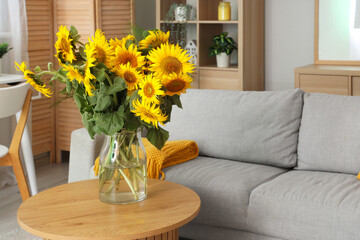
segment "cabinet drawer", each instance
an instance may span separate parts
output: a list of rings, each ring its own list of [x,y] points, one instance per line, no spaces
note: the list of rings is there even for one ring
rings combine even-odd
[[[200,68],[199,73],[199,84],[201,89],[216,89],[237,90],[242,90],[242,86],[241,81],[239,78],[239,72],[237,71],[225,71],[211,70],[205,69],[201,70]]]
[[[360,77],[352,77],[352,95],[355,96],[360,96]]]
[[[300,88],[306,92],[311,92],[322,93],[342,95],[350,95],[349,88],[348,77],[346,76],[323,75],[310,75],[302,74],[304,75],[300,75]]]

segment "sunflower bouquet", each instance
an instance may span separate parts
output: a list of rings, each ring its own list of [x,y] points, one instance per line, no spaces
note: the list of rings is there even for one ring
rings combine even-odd
[[[51,75],[50,86],[56,80],[66,85],[62,93],[66,98],[73,97],[81,113],[83,123],[91,138],[96,134],[112,135],[123,129],[134,131],[141,127],[148,130],[147,139],[160,150],[168,138],[168,132],[161,128],[159,124],[163,125],[170,121],[172,106],[176,105],[181,108],[180,95],[190,88],[192,80],[191,74],[194,68],[186,51],[179,46],[168,42],[169,34],[158,30],[145,31],[142,39],[135,39],[134,35],[129,35],[121,39],[112,39],[108,41],[100,30],[96,31],[94,36],[85,44],[79,41],[80,37],[75,27],[71,26],[69,31],[65,26],[60,26],[55,46],[60,67],[56,71],[52,63],[48,63],[48,69],[44,71],[38,66],[32,71],[28,69],[25,62],[17,64],[17,70],[23,72],[25,79],[38,91],[48,97],[52,96],[52,90],[44,84],[43,75]]]
[[[25,62],[17,64],[17,70],[23,72],[25,79],[38,91],[50,98],[53,92],[50,87],[44,83],[43,76],[52,75],[49,83],[52,87],[55,80],[64,84],[64,88],[61,92],[65,98],[73,97],[82,116],[82,121],[91,138],[96,134],[104,134],[110,136],[120,132],[133,132],[139,129],[146,129],[148,141],[158,148],[162,148],[169,136],[168,132],[160,126],[170,121],[172,106],[182,107],[180,97],[191,85],[194,66],[190,61],[190,56],[180,46],[168,43],[169,34],[156,29],[144,32],[140,40],[131,34],[121,39],[113,39],[107,40],[104,34],[98,29],[86,44],[80,42],[80,36],[76,28],[72,26],[68,29],[64,26],[60,26],[55,45],[56,51],[56,57],[59,63],[59,68],[55,69],[52,63],[48,63],[48,69],[43,70],[38,66],[32,71],[28,69]],[[109,171],[106,174],[108,178],[130,179],[134,174]],[[127,147],[119,151],[127,161],[131,158],[131,144],[134,139],[127,141]],[[116,139],[111,139],[110,145]],[[138,158],[138,153],[133,155]],[[132,191],[136,190],[134,186]]]

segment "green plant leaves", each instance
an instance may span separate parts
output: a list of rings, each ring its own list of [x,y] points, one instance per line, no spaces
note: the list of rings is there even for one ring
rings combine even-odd
[[[182,108],[182,104],[180,99],[180,95],[176,95],[176,94],[172,96],[171,97],[172,103],[176,105],[177,107]]]
[[[124,112],[124,128],[130,131],[136,131],[140,126],[141,128],[141,123],[137,117],[131,112],[129,108]]]
[[[124,106],[120,106],[120,108],[115,112],[100,113],[96,112],[94,114],[95,125],[94,129],[96,133],[100,134],[103,133],[107,135],[112,135],[122,129],[124,124]]]
[[[158,129],[154,128],[148,128],[147,138],[151,144],[155,146],[157,149],[161,150],[163,146],[164,146],[169,137],[169,133],[165,130],[159,127]]]
[[[100,95],[97,100],[96,107],[95,105],[94,111],[99,112],[106,110],[111,104],[112,102],[112,98],[108,95]]]
[[[223,52],[229,55],[231,54],[233,50],[237,49],[235,41],[231,37],[227,37],[228,35],[228,33],[227,32],[223,32],[222,34],[214,36],[212,40],[213,41],[213,45],[209,47],[209,56],[215,56]]]
[[[86,112],[82,114],[82,121],[84,126],[87,130],[91,138],[93,139],[96,133],[94,130],[95,123],[92,118],[92,115],[87,112]]]
[[[108,87],[105,92],[105,94],[112,95],[110,94],[114,94],[123,90],[127,88],[127,85],[124,79],[120,77],[116,77],[114,80],[114,84],[113,85]]]

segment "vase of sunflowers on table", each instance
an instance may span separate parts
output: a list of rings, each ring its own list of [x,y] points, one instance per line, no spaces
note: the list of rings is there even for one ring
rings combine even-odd
[[[170,121],[171,112],[174,105],[181,108],[180,95],[186,93],[186,89],[190,88],[192,80],[191,74],[194,67],[187,52],[177,45],[168,43],[169,34],[156,29],[148,31],[144,31],[140,38],[130,34],[124,38],[107,40],[104,34],[99,29],[85,44],[80,41],[80,36],[75,27],[60,26],[55,45],[59,66],[56,70],[52,63],[48,63],[48,69],[44,70],[37,66],[33,71],[28,69],[25,62],[17,64],[17,70],[22,71],[26,80],[37,90],[49,98],[53,93],[50,87],[46,85],[43,77],[47,75],[51,76],[49,83],[52,87],[55,80],[64,84],[64,89],[60,92],[64,98],[73,98],[82,116],[82,121],[91,138],[96,134],[105,134],[106,138],[100,153],[98,169],[99,177],[99,198],[106,203],[121,204],[141,201],[146,198],[147,192],[146,163],[146,155],[142,142],[141,133],[146,129],[148,141],[160,150],[169,137],[169,133],[160,126]]]

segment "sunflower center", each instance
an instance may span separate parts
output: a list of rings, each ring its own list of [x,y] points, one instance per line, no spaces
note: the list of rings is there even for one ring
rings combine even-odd
[[[147,117],[151,119],[155,119],[155,117],[149,110],[145,109],[143,109],[143,114]]]
[[[135,83],[137,79],[136,78],[135,74],[129,71],[126,71],[124,74],[124,78],[126,82],[133,83]]]
[[[96,58],[97,58],[99,62],[105,62],[106,60],[106,54],[104,50],[100,47],[96,46],[95,53],[96,51]]]
[[[159,39],[155,39],[157,40],[154,40],[150,43],[153,49],[154,48],[155,49],[161,46],[162,43],[165,43],[161,40]]]
[[[118,57],[119,64],[127,64],[129,62],[132,68],[133,66],[133,68],[137,67],[137,60],[136,56],[135,56],[131,54],[127,53],[123,55]]]
[[[179,74],[182,68],[182,65],[180,61],[176,58],[171,56],[168,56],[163,59],[161,63],[163,70],[168,74],[175,73]]]
[[[154,95],[155,91],[155,90],[152,84],[148,83],[144,86],[143,91],[144,89],[144,95],[149,98],[150,98]]]
[[[63,50],[64,51],[68,53],[70,52],[70,45],[68,41],[64,38],[62,38],[61,41],[61,47]]]
[[[172,80],[168,83],[167,83],[165,87],[168,91],[172,92],[176,92],[182,90],[185,86],[186,85],[184,81],[181,79],[174,79]]]

